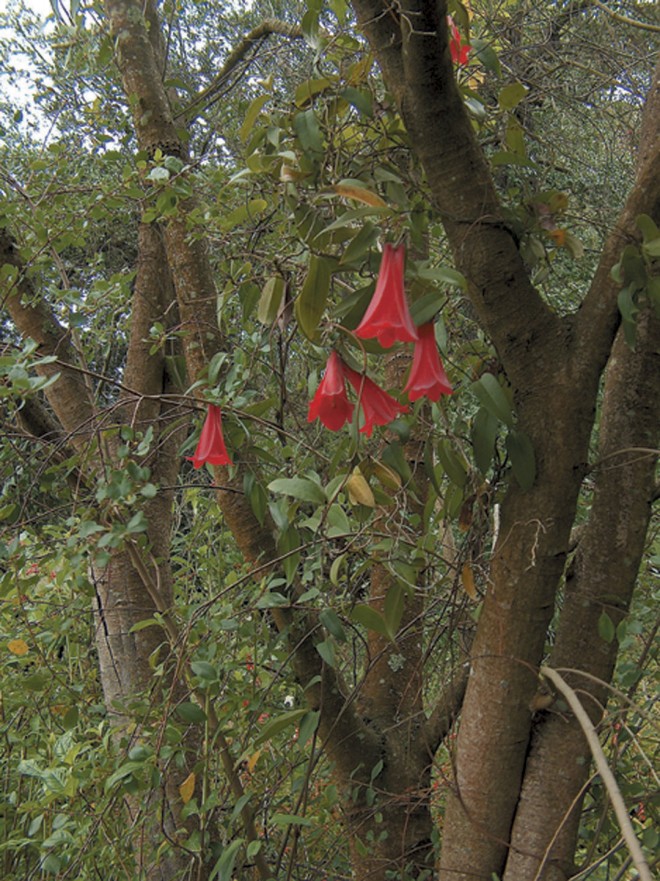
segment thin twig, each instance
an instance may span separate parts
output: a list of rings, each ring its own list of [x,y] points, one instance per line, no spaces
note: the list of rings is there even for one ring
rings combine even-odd
[[[652,881],[650,869],[633,829],[625,803],[602,749],[594,726],[574,691],[564,680],[558,672],[546,666],[542,666],[540,670],[541,675],[550,680],[566,699],[582,729],[592,754],[595,764],[604,784],[615,812],[623,836],[639,875],[640,881]]]

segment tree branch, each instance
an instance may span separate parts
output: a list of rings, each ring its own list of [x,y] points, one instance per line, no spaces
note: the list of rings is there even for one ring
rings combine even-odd
[[[593,724],[574,691],[564,680],[559,672],[543,665],[540,669],[541,675],[550,680],[557,689],[563,694],[577,719],[587,740],[595,763],[611,801],[623,835],[638,872],[640,881],[652,881],[650,869],[633,829],[626,806],[613,774],[606,760]]]
[[[272,35],[278,35],[293,39],[303,39],[303,33],[301,28],[276,19],[267,19],[250,31],[231,51],[222,67],[210,84],[199,93],[183,108],[176,113],[175,119],[184,121],[188,123],[192,122],[200,112],[215,103],[225,82],[241,63],[246,60],[253,50],[258,48],[260,44]]]
[[[457,87],[449,47],[446,2],[431,3],[420,0],[403,0],[398,18],[394,17],[385,3],[372,0],[353,0],[353,7],[381,67],[386,83],[397,101],[413,147],[426,173],[433,199],[447,234],[457,267],[468,280],[468,293],[481,323],[495,345],[508,376],[523,388],[535,383],[543,351],[556,345],[560,322],[533,287],[519,251],[515,237],[504,217],[488,166]]]

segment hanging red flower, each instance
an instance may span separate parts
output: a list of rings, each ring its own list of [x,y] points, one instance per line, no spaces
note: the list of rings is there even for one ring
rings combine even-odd
[[[223,436],[221,413],[219,406],[209,404],[208,411],[195,452],[192,457],[187,457],[188,461],[192,461],[195,468],[199,470],[204,464],[219,465],[229,465],[233,464],[227,452]]]
[[[355,333],[361,339],[376,338],[383,348],[389,348],[395,342],[414,342],[418,339],[416,329],[408,309],[404,288],[404,264],[405,252],[403,244],[395,247],[389,243],[385,245],[380,269],[373,297]]]
[[[462,43],[462,38],[459,30],[451,16],[447,16],[450,33],[450,52],[453,63],[460,65],[466,64],[468,59],[469,53],[471,49],[470,45]]]
[[[358,373],[344,364],[345,375],[357,393],[359,402],[362,408],[364,423],[360,431],[370,438],[374,425],[386,425],[393,421],[399,414],[408,411],[408,406],[401,404],[365,375]]]
[[[452,388],[444,369],[437,347],[433,322],[418,327],[419,340],[415,346],[412,365],[409,378],[404,390],[412,402],[424,396],[433,401],[437,401],[443,393],[447,395],[452,394]]]
[[[309,406],[308,423],[318,418],[329,430],[338,431],[344,424],[352,419],[354,406],[348,401],[345,383],[345,366],[337,353],[333,350],[328,359],[324,375]]]

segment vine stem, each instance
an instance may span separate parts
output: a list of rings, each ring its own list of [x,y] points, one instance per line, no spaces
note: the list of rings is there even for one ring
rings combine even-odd
[[[542,666],[539,671],[543,677],[549,680],[566,699],[582,729],[592,754],[597,769],[606,788],[625,841],[639,876],[639,881],[652,881],[651,871],[635,833],[624,801],[611,769],[608,764],[600,743],[594,726],[576,694],[557,671],[547,666]]]

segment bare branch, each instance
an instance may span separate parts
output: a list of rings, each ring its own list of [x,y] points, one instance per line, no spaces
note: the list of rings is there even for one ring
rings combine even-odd
[[[626,806],[613,774],[607,762],[593,724],[574,691],[564,680],[558,672],[546,666],[542,666],[540,670],[541,675],[550,680],[566,699],[581,727],[604,785],[607,790],[623,835],[639,874],[640,881],[652,881],[650,869],[633,829]]]

